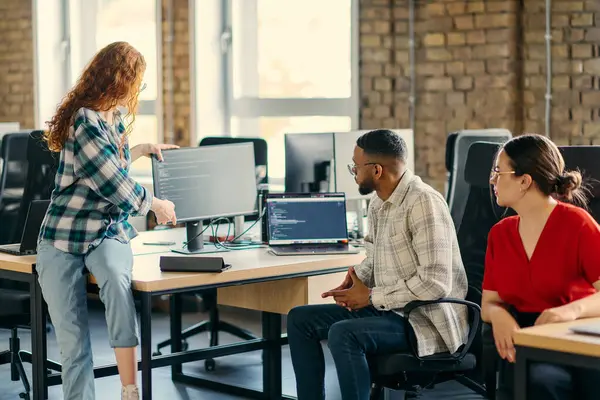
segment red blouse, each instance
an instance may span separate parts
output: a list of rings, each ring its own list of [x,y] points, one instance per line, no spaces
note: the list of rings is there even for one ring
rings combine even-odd
[[[489,232],[483,284],[483,289],[497,292],[504,302],[513,306],[520,312],[540,313],[546,309],[563,305],[595,293],[594,283],[600,280],[600,226],[585,210],[565,203],[558,203],[549,217],[530,260],[528,259],[518,231],[519,217],[515,216],[506,218],[495,225]]]

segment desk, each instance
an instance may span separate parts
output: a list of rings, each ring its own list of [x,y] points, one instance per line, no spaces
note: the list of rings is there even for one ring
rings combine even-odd
[[[577,325],[600,324],[600,318],[592,318],[563,323],[536,326],[522,329],[515,333],[514,339],[516,351],[515,378],[515,400],[524,400],[527,396],[528,365],[532,362],[544,362],[561,364],[574,367],[600,369],[600,337],[572,333],[569,328]]]
[[[141,360],[138,366],[142,373],[142,399],[152,399],[152,378],[151,369],[170,365],[173,379],[184,383],[197,385],[245,397],[275,399],[281,398],[281,345],[287,342],[281,334],[281,314],[287,310],[285,306],[273,309],[262,310],[264,304],[279,301],[273,298],[279,293],[288,307],[311,302],[319,282],[315,276],[345,271],[347,267],[358,264],[364,258],[364,254],[299,256],[280,257],[269,254],[266,248],[259,248],[218,253],[233,268],[221,273],[162,273],[159,268],[160,255],[171,254],[165,246],[143,246],[143,241],[156,241],[168,238],[181,244],[185,234],[183,228],[165,231],[144,232],[132,242],[135,256],[134,261],[132,287],[135,296],[141,300],[140,324]],[[227,301],[263,311],[263,338],[205,349],[181,351],[181,294],[210,288],[243,287],[248,284],[242,292],[246,295],[236,298],[232,291]],[[0,278],[24,281],[30,283],[32,324],[33,399],[40,400],[47,396],[47,385],[61,384],[60,374],[46,376],[44,365],[46,354],[45,309],[37,279],[34,256],[16,257],[0,253]],[[223,384],[182,374],[182,363],[252,351],[263,350],[263,392]],[[172,354],[152,357],[151,310],[152,296],[170,294]],[[118,374],[115,365],[95,367],[95,377],[100,377]],[[290,299],[287,292],[291,284],[301,291]],[[262,292],[254,285],[269,285],[271,290]],[[257,294],[265,292],[266,298],[256,298]],[[254,293],[253,302],[249,300],[248,293]],[[323,289],[330,288],[328,279]],[[90,276],[90,284],[95,282]]]

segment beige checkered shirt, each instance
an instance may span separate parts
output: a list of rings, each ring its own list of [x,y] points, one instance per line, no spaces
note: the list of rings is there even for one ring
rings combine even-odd
[[[374,194],[369,207],[369,231],[366,237],[366,258],[356,269],[358,277],[368,286],[372,288],[372,303],[378,309],[402,313],[402,308],[409,302],[415,300],[431,300],[447,297],[464,299],[467,292],[467,280],[458,245],[454,225],[444,198],[434,189],[425,183],[408,169],[388,201],[383,201]],[[415,332],[418,344],[418,355],[423,356],[446,351],[455,352],[466,340],[468,329],[467,311],[465,305],[441,304],[417,308],[410,314],[410,322]]]

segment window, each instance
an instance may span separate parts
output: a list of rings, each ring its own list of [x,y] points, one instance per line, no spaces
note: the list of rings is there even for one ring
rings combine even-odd
[[[344,131],[357,129],[358,121],[358,40],[358,0],[204,0],[195,2],[195,53],[193,57],[196,85],[195,113],[192,124],[199,136],[224,135],[266,138],[269,148],[269,173],[271,183],[282,184],[285,170],[283,139],[285,133]],[[211,93],[212,107],[206,93],[216,88],[222,95]]]
[[[162,141],[161,129],[162,123],[162,114],[160,104],[160,96],[159,73],[161,66],[159,62],[159,53],[160,1],[156,0],[67,0],[69,20],[68,29],[68,40],[70,52],[70,86],[75,83],[83,69],[96,52],[108,44],[117,41],[126,41],[142,53],[147,65],[143,81],[147,87],[140,93],[138,110],[130,140],[131,146],[141,143]],[[151,163],[144,159],[132,164],[132,173],[136,175],[151,175]]]

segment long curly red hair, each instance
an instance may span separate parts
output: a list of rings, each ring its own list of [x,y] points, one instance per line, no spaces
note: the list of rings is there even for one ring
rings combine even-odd
[[[124,106],[128,109],[124,121],[128,121],[126,131],[119,146],[120,154],[133,126],[137,109],[139,92],[146,66],[145,60],[141,53],[127,42],[114,42],[101,49],[93,58],[84,70],[74,87],[66,95],[59,106],[53,118],[47,122],[49,129],[44,135],[50,150],[57,152],[62,150],[69,135],[69,129],[73,122],[74,115],[79,108],[83,107],[98,111],[108,111],[119,106]]]

